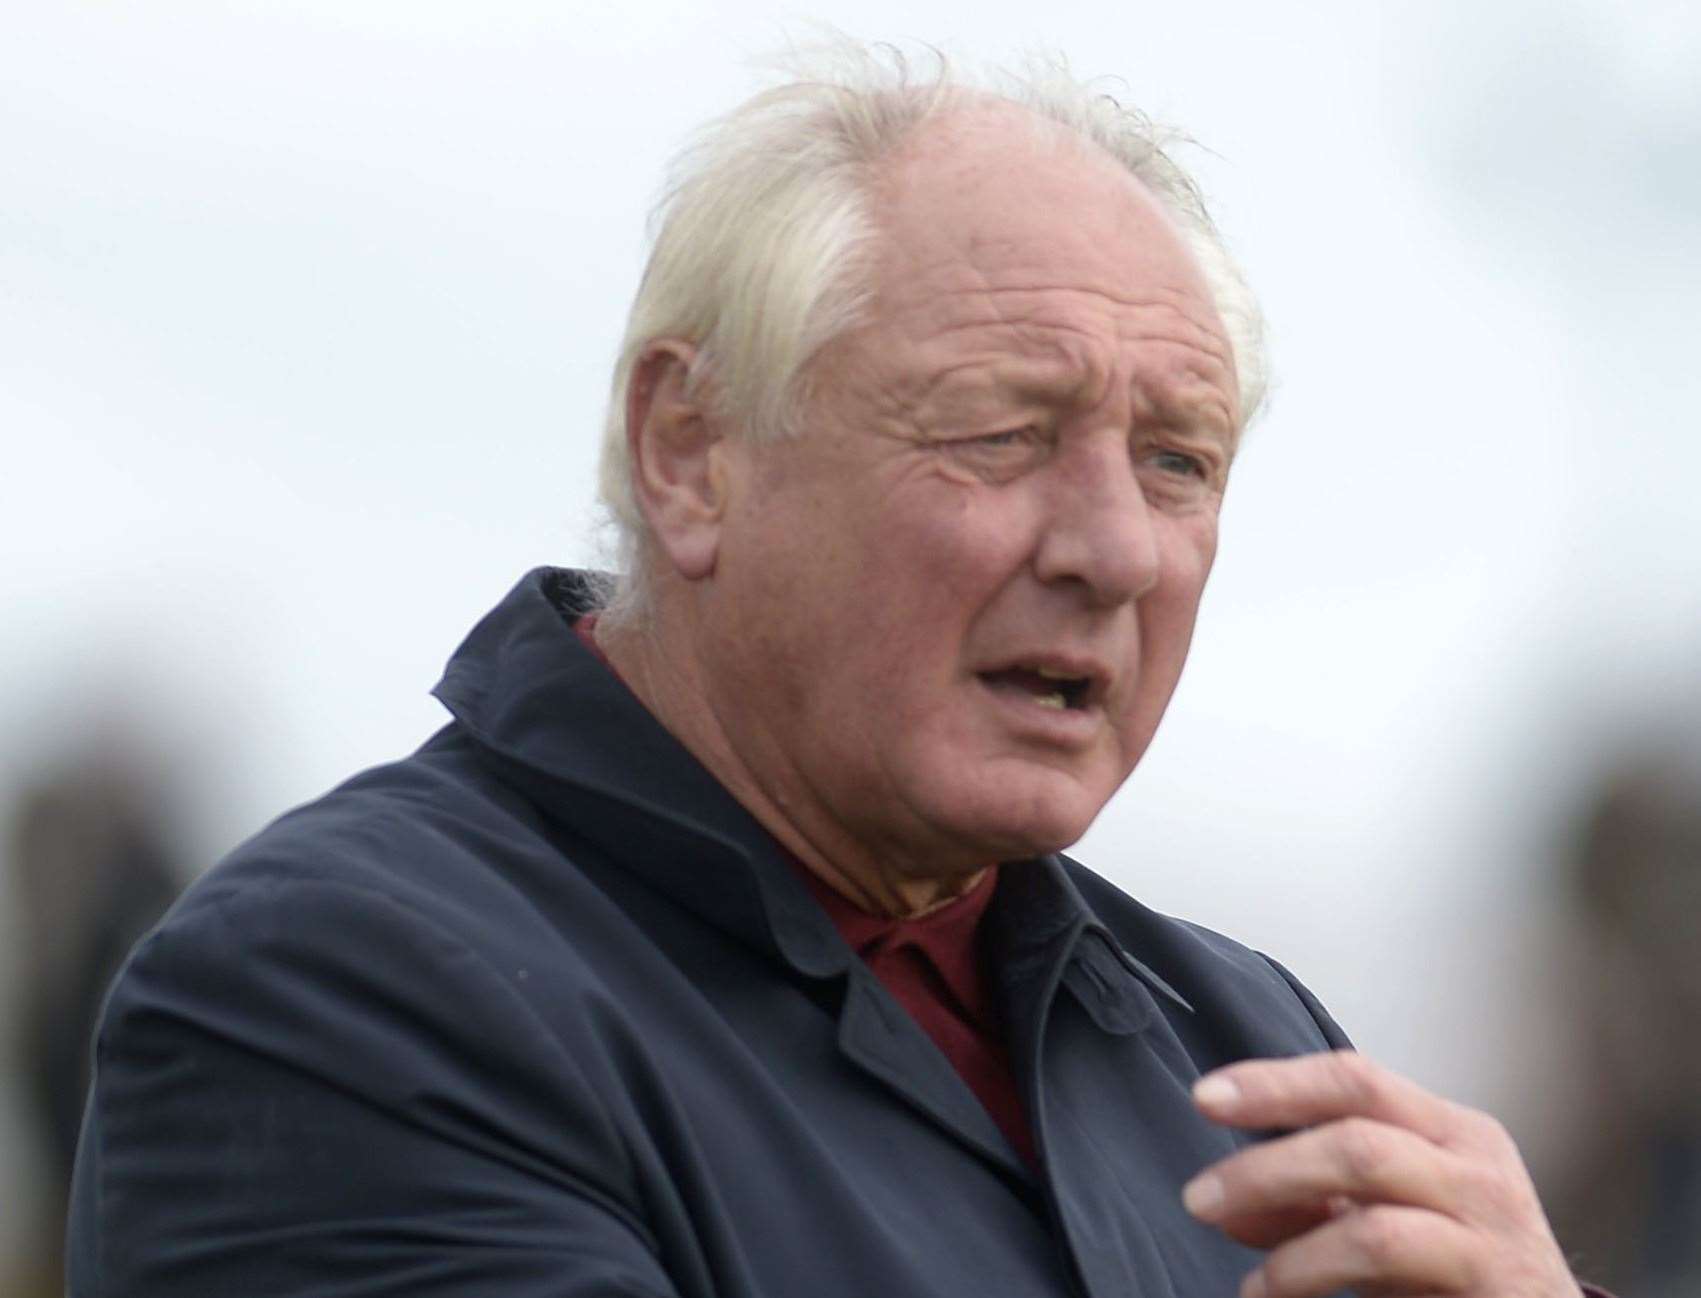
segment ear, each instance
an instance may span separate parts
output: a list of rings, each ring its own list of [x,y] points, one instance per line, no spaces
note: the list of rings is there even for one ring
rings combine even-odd
[[[626,396],[627,432],[634,494],[654,540],[682,578],[695,581],[713,574],[726,500],[725,446],[718,422],[699,393],[691,391],[690,371],[698,353],[691,344],[660,338],[647,344],[634,365]]]

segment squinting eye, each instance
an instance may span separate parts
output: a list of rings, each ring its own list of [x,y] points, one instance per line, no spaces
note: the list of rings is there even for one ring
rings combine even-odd
[[[1174,451],[1162,451],[1153,456],[1153,462],[1167,472],[1183,476],[1188,476],[1202,479],[1208,477],[1208,469],[1204,462],[1198,457],[1186,453]]]
[[[1048,440],[1042,431],[1031,424],[987,433],[970,435],[939,443],[943,450],[954,461],[988,482],[1003,482],[1015,478],[1039,462],[1045,456]]]
[[[1024,458],[1033,452],[1041,440],[1038,430],[1030,425],[990,433],[967,436],[945,443],[953,452],[971,459],[990,460],[1001,463]]]

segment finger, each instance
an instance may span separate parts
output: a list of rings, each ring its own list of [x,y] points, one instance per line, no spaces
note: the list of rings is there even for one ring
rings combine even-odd
[[[1241,1298],[1322,1298],[1346,1288],[1393,1294],[1438,1294],[1466,1292],[1470,1287],[1481,1264],[1474,1251],[1479,1242],[1469,1231],[1446,1218],[1423,1209],[1382,1205],[1347,1213],[1275,1249],[1241,1286]]]
[[[1317,1227],[1330,1219],[1331,1213],[1322,1207],[1238,1215],[1213,1224],[1236,1241],[1248,1247],[1263,1250],[1275,1248],[1293,1238]]]
[[[1249,1231],[1267,1241],[1271,1228],[1266,1219],[1285,1215],[1326,1213],[1331,1200],[1390,1202],[1449,1212],[1464,1199],[1469,1170],[1464,1159],[1404,1129],[1365,1118],[1351,1117],[1247,1148],[1205,1169],[1184,1188],[1183,1201],[1196,1218],[1219,1225],[1243,1243]],[[1309,1227],[1298,1223],[1294,1234]]]
[[[1352,1051],[1337,1051],[1290,1058],[1246,1061],[1209,1073],[1194,1086],[1193,1099],[1202,1112],[1214,1120],[1238,1127],[1299,1128],[1350,1116],[1366,1117],[1404,1128],[1441,1145],[1459,1140],[1461,1125],[1458,1107]]]

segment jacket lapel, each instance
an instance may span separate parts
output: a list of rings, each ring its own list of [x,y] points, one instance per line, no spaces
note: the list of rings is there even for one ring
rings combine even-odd
[[[993,1162],[1009,1175],[1031,1182],[1032,1175],[977,1098],[936,1045],[860,961],[850,973],[840,1017],[838,1044],[847,1060],[978,1155]]]

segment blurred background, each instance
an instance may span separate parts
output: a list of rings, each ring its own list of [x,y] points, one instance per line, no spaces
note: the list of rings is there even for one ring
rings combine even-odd
[[[761,84],[751,62],[822,19],[862,37],[934,42],[973,63],[1044,45],[1209,146],[1189,156],[1270,315],[1279,385],[1237,468],[1190,669],[1156,746],[1077,853],[1141,898],[1264,948],[1307,979],[1366,1051],[1503,1119],[1520,1139],[1580,1270],[1643,1298],[1701,1294],[1701,104],[1701,7],[1676,0],[1099,1],[925,0],[301,0],[284,4],[172,1],[144,6],[44,1],[10,10],[0,56],[0,871],[0,1298],[53,1293],[63,1171],[81,1095],[85,1037],[105,978],[178,887],[285,808],[418,743],[444,720],[427,691],[465,630],[531,565],[596,561],[593,458],[612,355],[643,255],[643,222],[669,154],[693,127]]]

